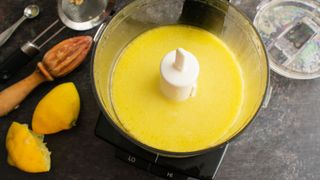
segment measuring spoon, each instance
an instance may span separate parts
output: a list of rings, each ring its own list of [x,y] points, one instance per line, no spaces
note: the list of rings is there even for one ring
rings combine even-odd
[[[24,15],[15,23],[9,28],[0,34],[0,47],[10,38],[13,33],[22,22],[27,19],[31,19],[36,17],[37,16],[38,16],[40,10],[38,6],[36,5],[28,5],[24,10]]]

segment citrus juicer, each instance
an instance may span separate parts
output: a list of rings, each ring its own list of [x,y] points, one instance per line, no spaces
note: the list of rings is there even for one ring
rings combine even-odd
[[[67,27],[73,30],[79,31],[83,31],[91,29],[101,24],[102,22],[107,20],[115,4],[115,0],[96,0],[84,1],[84,3],[80,5],[71,4],[69,0],[57,0],[57,10],[60,20],[64,24],[59,26],[59,19],[56,20],[32,40],[27,42],[17,49],[12,53],[5,59],[0,63],[0,81],[5,82],[9,79],[36,56],[40,53],[40,49],[44,46],[51,40],[58,35]],[[53,29],[55,31],[45,40],[40,39]]]

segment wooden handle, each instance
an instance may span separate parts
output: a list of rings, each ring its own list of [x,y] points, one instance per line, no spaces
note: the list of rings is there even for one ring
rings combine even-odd
[[[40,84],[48,80],[43,76],[39,70],[37,70],[24,79],[14,84],[1,92],[0,93],[0,117],[1,117],[7,114],[20,104],[27,96],[30,92]]]

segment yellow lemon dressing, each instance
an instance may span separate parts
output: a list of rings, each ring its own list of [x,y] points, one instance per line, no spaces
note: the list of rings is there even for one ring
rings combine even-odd
[[[237,120],[237,116],[241,106],[243,95],[243,83],[241,70],[232,53],[224,43],[212,34],[202,29],[190,26],[180,25],[172,25],[156,28],[148,31],[142,34],[132,41],[122,52],[115,67],[112,79],[112,99],[114,107],[122,125],[128,132],[132,136],[141,142],[149,146],[166,151],[177,152],[189,152],[201,150],[215,145]],[[165,97],[161,92],[159,87],[160,75],[160,64],[163,57],[169,52],[180,47],[183,48],[195,55],[199,61],[200,67],[200,72],[197,85],[198,87],[196,96],[181,102],[175,102]]]

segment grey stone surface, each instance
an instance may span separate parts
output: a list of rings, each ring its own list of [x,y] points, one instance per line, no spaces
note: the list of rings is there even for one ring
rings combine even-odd
[[[234,141],[233,141],[218,173],[217,179],[237,179],[282,180],[315,180],[320,179],[320,173],[319,169],[320,161],[320,113],[319,109],[320,97],[319,93],[320,83],[319,79],[306,81],[298,80],[291,80],[280,76],[271,72],[271,86],[273,86],[273,91],[271,100],[267,109],[263,109],[253,123],[251,123],[244,133]],[[247,14],[249,18],[253,19],[256,12],[255,8],[259,3],[259,1],[251,0],[233,0],[233,4],[236,5]]]
[[[146,172],[142,171],[122,162],[114,157],[114,148],[94,136],[94,130],[99,112],[96,102],[92,94],[90,79],[90,57],[87,61],[71,74],[54,82],[41,85],[22,103],[19,109],[0,119],[0,179],[95,179],[129,179],[138,180],[161,179]],[[272,73],[271,78],[271,84],[274,89],[270,103],[268,108],[261,111],[253,123],[237,138],[231,144],[216,178],[218,180],[315,180],[320,179],[320,95],[320,80],[300,81],[288,79]],[[78,126],[70,130],[53,135],[46,136],[45,140],[48,144],[48,148],[52,151],[52,168],[49,173],[37,174],[28,174],[20,171],[8,165],[6,161],[7,154],[4,146],[6,133],[12,121],[16,121],[30,124],[35,106],[42,97],[51,89],[59,83],[73,81],[78,88],[81,98],[81,111]],[[56,12],[56,1],[32,0],[0,0],[0,33],[22,15],[23,8],[27,5],[33,3],[40,4],[42,11],[40,17],[31,21],[27,21],[16,31],[14,35],[0,50],[0,62],[16,48],[32,38],[57,18]],[[33,71],[37,60],[40,60],[43,54],[40,54],[13,78],[8,83],[0,85],[0,90],[17,81]],[[255,13],[255,6],[260,2],[255,0],[233,0],[252,20]],[[61,35],[50,42],[42,51],[43,52],[61,40],[81,33],[66,29]],[[96,29],[84,33],[94,35]],[[127,3],[123,0],[118,3]]]

